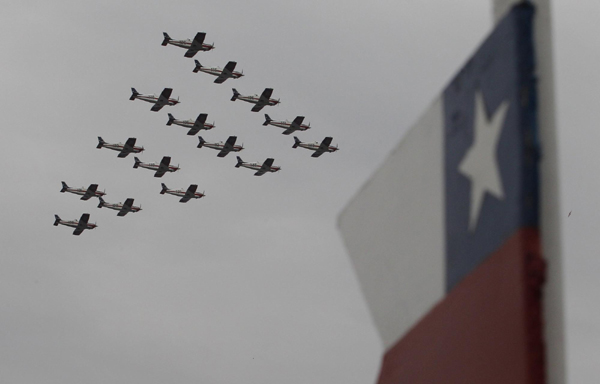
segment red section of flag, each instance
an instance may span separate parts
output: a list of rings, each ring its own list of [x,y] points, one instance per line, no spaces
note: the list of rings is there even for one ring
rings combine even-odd
[[[545,265],[541,256],[539,235],[537,229],[524,229],[519,231],[456,287],[406,335],[385,354],[378,384],[481,384],[543,384],[545,380],[542,330],[541,289],[544,277]]]

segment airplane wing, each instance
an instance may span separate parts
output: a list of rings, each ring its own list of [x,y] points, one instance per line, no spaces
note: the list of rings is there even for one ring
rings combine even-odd
[[[231,151],[232,151],[237,138],[236,136],[230,136],[225,143],[223,149],[219,152],[218,157],[224,157]]]
[[[205,124],[207,118],[207,114],[205,113],[201,113],[197,118],[194,124],[193,128],[192,128],[188,131],[187,135],[193,135],[197,134],[200,130],[204,128],[204,122]]]
[[[233,61],[229,61],[225,67],[222,72],[214,82],[219,84],[222,83],[232,76],[232,74],[235,68],[237,63]]]
[[[188,201],[195,196],[195,193],[197,189],[197,185],[191,184],[186,191],[185,196],[183,196],[180,200],[180,202],[184,203]]]
[[[326,137],[321,143],[319,147],[311,156],[312,157],[317,157],[321,156],[324,152],[327,152],[331,143],[332,139],[332,137]]]
[[[258,176],[260,176],[264,174],[269,171],[270,171],[272,165],[274,161],[274,159],[273,158],[269,158],[265,160],[265,161],[262,165],[259,171],[258,171],[253,175]]]
[[[73,235],[80,235],[83,231],[83,230],[87,228],[87,225],[90,215],[91,214],[83,213],[78,223],[78,225],[75,229],[73,233]]]
[[[183,56],[190,58],[194,56],[198,51],[202,49],[202,46],[205,39],[206,34],[202,32],[198,32],[194,38],[194,39],[190,47]]]
[[[289,128],[283,132],[282,133],[282,134],[287,135],[288,135],[296,131],[296,129],[292,127]]]
[[[167,156],[165,156],[161,161],[161,162],[158,169],[155,174],[154,177],[161,177],[168,171],[171,158]]]
[[[133,204],[134,199],[132,198],[127,198],[121,209],[117,214],[117,216],[124,216],[130,211]]]
[[[273,90],[274,89],[268,88],[266,88],[261,95],[257,104],[253,107],[251,111],[256,112],[260,111],[265,105],[267,105],[272,94]]]
[[[297,116],[292,122],[290,127],[296,129],[300,129],[300,125],[301,125],[304,119],[304,116]]]
[[[128,154],[132,152],[135,144],[136,142],[136,138],[129,138],[124,145],[124,146],[122,150],[118,155],[119,158],[124,158],[128,156]]]
[[[88,188],[85,193],[80,199],[83,200],[87,200],[94,196],[98,186],[97,184],[91,184]]]
[[[160,96],[157,101],[151,109],[153,111],[159,111],[164,106],[167,104],[172,92],[172,88],[165,88],[162,92]]]

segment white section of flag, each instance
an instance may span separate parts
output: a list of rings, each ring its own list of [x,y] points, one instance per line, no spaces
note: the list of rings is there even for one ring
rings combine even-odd
[[[340,216],[339,226],[372,315],[386,350],[392,346],[424,316],[445,294],[445,275],[444,160],[443,102],[439,98],[409,132],[380,168],[352,200]]]

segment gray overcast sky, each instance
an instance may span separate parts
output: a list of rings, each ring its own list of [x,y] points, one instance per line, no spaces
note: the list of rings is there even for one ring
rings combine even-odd
[[[491,6],[487,1],[467,0],[424,2],[415,0],[362,2],[341,0],[291,2],[226,0],[217,2],[111,1],[96,3],[73,1],[35,1],[6,3],[0,16],[3,126],[0,154],[3,164],[0,276],[0,381],[14,383],[193,383],[210,380],[215,383],[370,383],[376,378],[381,348],[335,226],[337,215],[491,29]],[[600,4],[591,0],[554,3],[558,111],[563,197],[570,382],[591,382],[600,365],[600,314],[598,296],[600,210],[597,197],[600,186],[593,175],[599,168],[597,91],[600,80],[597,69]],[[314,159],[306,149],[292,149],[293,139],[274,127],[262,127],[263,113],[250,113],[250,104],[230,101],[232,86],[244,94],[255,94],[270,86],[283,104],[262,110],[278,120],[304,115],[313,128],[297,135],[305,142],[333,136],[341,151]],[[235,134],[246,147],[240,157],[251,162],[273,157],[283,171],[257,178],[247,169],[236,169],[234,154],[220,160],[211,148],[196,149],[197,139],[178,126],[166,127],[167,111],[184,120],[205,111],[218,127],[201,135],[210,142]],[[217,49],[195,56],[205,66],[222,66],[234,59],[246,76],[217,86],[210,75],[192,73],[193,61],[183,57],[184,49],[160,46],[163,30],[175,38],[187,38],[202,30]],[[183,170],[156,180],[148,170],[132,169],[133,157],[118,159],[115,152],[95,149],[98,135],[113,143],[136,137],[146,150],[139,158],[153,162],[168,154]],[[120,219],[114,211],[96,208],[97,200],[80,201],[77,196],[59,193],[61,180],[76,188],[98,182],[109,203],[132,197],[144,210]],[[157,93],[170,86],[183,103],[153,114],[148,103],[128,100],[132,86],[142,93]],[[208,197],[182,205],[173,196],[159,195],[161,181],[176,189],[196,182]],[[67,227],[52,227],[54,213],[65,219],[76,219],[86,211],[99,227],[76,238]]]

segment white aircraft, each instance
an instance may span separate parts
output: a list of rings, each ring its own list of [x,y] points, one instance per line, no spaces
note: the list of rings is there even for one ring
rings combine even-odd
[[[144,151],[143,147],[135,147],[136,138],[129,138],[125,144],[119,143],[115,144],[111,144],[107,143],[100,137],[98,137],[98,142],[97,149],[106,148],[120,152],[118,155],[119,158],[123,158],[127,157],[129,153],[140,153]]]
[[[214,123],[206,123],[207,115],[208,114],[202,113],[196,118],[196,120],[176,120],[172,114],[168,113],[169,120],[166,125],[171,126],[169,125],[175,124],[187,128],[191,128],[186,135],[194,135],[202,129],[209,130],[215,127]]]
[[[267,105],[272,106],[276,105],[280,103],[279,99],[275,100],[270,98],[272,94],[273,90],[272,88],[265,88],[265,89],[260,96],[256,95],[250,96],[243,96],[234,88],[232,88],[233,92],[233,96],[230,101],[234,101],[238,99],[251,103],[256,104],[250,111],[256,112],[260,111],[263,107]]]
[[[202,193],[196,192],[198,185],[192,184],[185,190],[174,190],[170,189],[163,183],[161,183],[162,189],[160,194],[166,194],[164,193],[171,194],[182,198],[178,202],[185,203],[193,198],[197,199],[201,198],[205,196],[204,192]]]
[[[59,191],[63,193],[68,192],[78,195],[82,195],[81,200],[87,200],[93,197],[100,197],[105,195],[105,192],[97,191],[98,185],[96,184],[92,184],[87,188],[81,187],[83,188],[72,188],[67,185],[63,180],[62,183],[62,189]]]
[[[199,145],[198,143],[197,148],[201,148],[204,146],[221,151],[216,155],[219,157],[225,157],[230,151],[237,152],[243,150],[243,146],[235,145],[237,138],[236,136],[230,136],[226,142],[221,141],[217,143],[209,143],[204,140],[201,136],[198,136],[199,140]]]
[[[154,94],[150,95],[144,95],[137,92],[135,88],[131,88],[132,94],[129,100],[139,99],[148,102],[155,104],[151,107],[151,111],[159,111],[163,106],[167,105],[172,106],[181,102],[177,99],[170,98],[172,92],[172,88],[164,88],[159,97]]]
[[[174,166],[170,165],[171,157],[166,156],[161,160],[160,164],[152,163],[144,163],[140,161],[136,156],[135,161],[133,168],[137,168],[140,167],[156,171],[153,177],[161,177],[167,172],[175,172],[180,169],[178,166]]]
[[[302,123],[304,119],[304,116],[298,116],[291,122],[287,121],[275,121],[270,118],[268,114],[265,114],[265,121],[263,124],[263,126],[271,125],[285,129],[285,131],[281,134],[288,135],[292,133],[297,130],[304,131],[310,128],[310,124],[307,125]]]
[[[202,32],[198,32],[194,37],[193,41],[189,39],[181,40],[174,40],[165,32],[163,32],[164,39],[161,45],[166,46],[169,44],[187,49],[187,50],[184,56],[190,58],[194,56],[198,51],[209,51],[215,48],[214,44],[205,44],[204,41],[207,33]]]
[[[218,67],[211,68],[202,66],[198,60],[194,60],[196,65],[193,71],[194,73],[201,72],[207,73],[218,77],[214,82],[220,84],[227,80],[229,78],[235,79],[239,78],[243,76],[243,72],[234,71],[237,63],[233,61],[229,61],[223,69]]]
[[[133,213],[137,212],[141,210],[141,206],[133,206],[134,199],[130,198],[126,199],[125,203],[120,203],[116,204],[106,203],[102,197],[99,197],[99,201],[98,208],[106,207],[107,208],[119,211],[116,216],[125,216],[129,212],[133,212]]]
[[[93,229],[98,226],[95,224],[88,223],[89,218],[91,214],[84,213],[79,220],[73,220],[69,221],[63,220],[57,215],[55,213],[55,220],[53,225],[58,226],[59,224],[75,228],[72,235],[79,235],[86,229]]]
[[[277,166],[273,166],[274,158],[267,158],[262,164],[256,163],[244,162],[238,155],[237,159],[237,163],[235,166],[236,168],[243,167],[258,171],[253,175],[257,176],[261,176],[267,172],[278,172],[281,168]]]
[[[320,156],[326,152],[334,152],[340,149],[336,146],[330,146],[333,137],[327,137],[320,143],[316,142],[312,143],[305,143],[301,142],[298,138],[294,136],[295,143],[292,148],[296,148],[299,146],[316,152],[310,156],[315,158]]]

